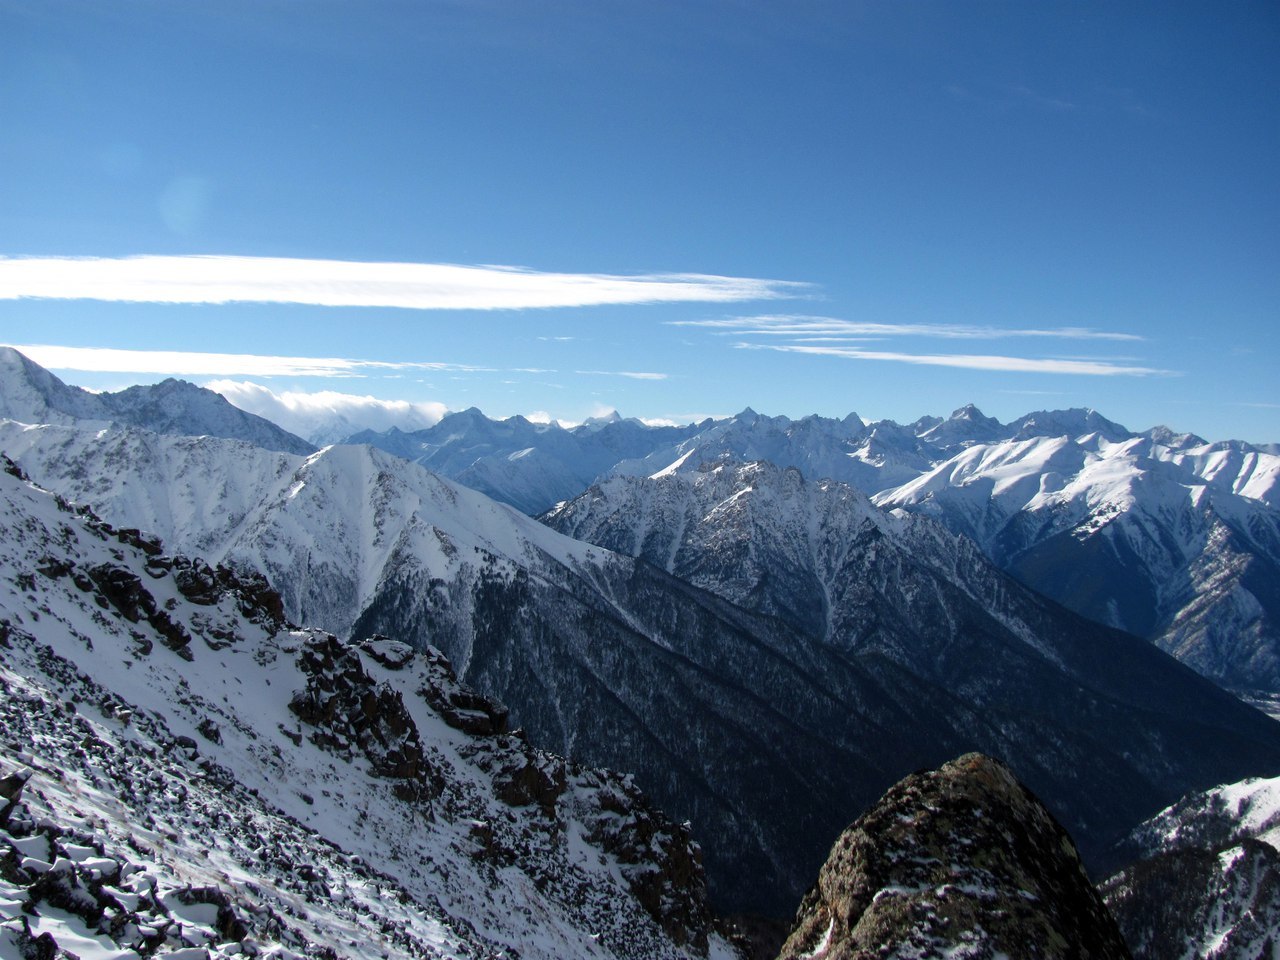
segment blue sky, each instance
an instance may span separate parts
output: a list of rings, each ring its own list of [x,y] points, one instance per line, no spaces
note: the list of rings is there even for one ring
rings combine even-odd
[[[0,0],[0,343],[82,348],[46,354],[64,380],[104,389],[174,373],[200,382],[253,380],[276,392],[329,391],[576,420],[611,407],[638,417],[681,419],[739,411],[912,419],[974,402],[1002,420],[1038,408],[1092,406],[1135,429],[1161,422],[1216,438],[1280,441],[1280,175],[1280,7],[1273,3],[633,2],[222,0],[217,3]]]

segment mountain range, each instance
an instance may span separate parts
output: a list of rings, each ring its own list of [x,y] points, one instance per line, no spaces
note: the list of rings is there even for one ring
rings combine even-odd
[[[1280,739],[1273,724],[1132,637],[1082,620],[1031,593],[985,560],[974,544],[929,519],[886,514],[855,489],[763,463],[672,469],[654,478],[618,478],[600,488],[649,499],[645,507],[623,497],[616,513],[650,517],[648,552],[577,529],[575,540],[422,467],[366,446],[334,446],[305,457],[266,450],[239,439],[166,435],[130,426],[25,424],[12,419],[0,426],[0,443],[40,484],[92,507],[111,523],[149,529],[179,551],[266,575],[280,593],[287,617],[348,637],[380,633],[444,651],[466,683],[503,700],[537,743],[582,762],[633,771],[639,784],[675,817],[691,819],[704,846],[712,896],[723,909],[783,914],[805,888],[838,831],[900,776],[976,748],[1007,761],[1049,804],[1098,866],[1113,839],[1188,790],[1280,768]]]
[[[12,347],[0,346],[0,410],[4,417],[25,423],[78,424],[97,421],[140,426],[157,433],[176,435],[203,435],[240,439],[266,449],[306,455],[316,449],[313,445],[258,416],[240,410],[216,393],[176,379],[167,379],[158,384],[132,387],[113,393],[95,393],[68,385]]]
[[[990,559],[1020,581],[1090,619],[1142,636],[1222,685],[1258,702],[1280,696],[1280,458],[1273,449],[1234,441],[1210,442],[1160,426],[1137,434],[1091,410],[1040,411],[1003,424],[969,405],[943,418],[927,417],[905,426],[888,421],[866,423],[853,413],[843,419],[766,417],[748,409],[732,418],[675,428],[647,428],[638,421],[610,418],[569,430],[522,420],[490,421],[474,410],[447,416],[426,432],[361,434],[354,438],[424,464],[526,512],[539,513],[578,496],[591,483],[615,476],[649,477],[698,470],[704,463],[765,461],[798,469],[807,480],[839,480],[873,497],[878,506],[924,514],[976,541]]]

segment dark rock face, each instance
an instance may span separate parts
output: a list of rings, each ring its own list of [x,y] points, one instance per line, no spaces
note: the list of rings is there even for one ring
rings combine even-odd
[[[356,649],[329,636],[304,646],[299,662],[308,679],[306,689],[295,694],[289,705],[291,711],[315,730],[310,737],[317,745],[348,754],[355,749],[363,753],[375,774],[398,781],[397,794],[407,800],[430,795],[430,773],[417,730],[399,694],[384,684],[377,684],[365,671]]]
[[[781,951],[781,960],[862,960],[890,956],[916,957],[1129,958],[1117,926],[1089,881],[1070,838],[1039,801],[1000,762],[971,753],[934,771],[911,775],[891,788],[878,804],[841,834],[815,885],[803,899],[792,933]]]
[[[1167,957],[1212,957],[1216,960],[1247,960],[1274,956],[1274,946],[1280,938],[1280,852],[1262,841],[1247,839],[1233,848],[1219,851],[1195,848],[1173,851],[1136,864],[1107,880],[1100,889],[1138,960],[1156,960]]]

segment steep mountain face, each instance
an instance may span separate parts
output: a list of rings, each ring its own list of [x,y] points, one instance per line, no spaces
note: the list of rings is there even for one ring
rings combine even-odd
[[[542,522],[564,534],[630,556],[642,558],[676,576],[745,607],[798,624],[817,641],[831,640],[835,620],[847,617],[859,599],[844,592],[857,587],[846,579],[844,565],[874,539],[896,535],[907,526],[881,512],[863,495],[847,485],[826,481],[808,484],[796,468],[781,469],[767,462],[741,464],[727,458],[717,463],[706,463],[696,472],[670,472],[649,478],[613,476],[543,515]]]
[[[1190,795],[1137,828],[1120,848],[1134,862],[1101,884],[1101,890],[1138,960],[1178,956],[1203,960],[1252,960],[1273,955],[1280,932],[1280,780],[1253,779]]]
[[[333,447],[306,459],[252,451],[226,440],[0,425],[0,438],[40,482],[95,504],[110,521],[156,529],[184,551],[191,542],[210,560],[263,571],[278,584],[288,614],[356,637],[379,633],[442,649],[468,683],[505,701],[535,741],[591,764],[635,771],[637,783],[679,819],[690,818],[705,847],[712,894],[724,908],[778,915],[790,910],[841,828],[900,776],[976,748],[1009,761],[1096,857],[1122,832],[1189,789],[1280,768],[1280,736],[1275,725],[1143,643],[1084,622],[1035,597],[985,562],[973,546],[923,519],[885,517],[846,487],[803,485],[795,471],[762,472],[721,514],[739,519],[719,527],[720,567],[731,572],[775,540],[785,552],[759,568],[763,587],[713,593],[644,562],[562,536],[511,509],[394,457],[363,447]],[[802,630],[777,615],[803,606],[769,581],[774,563],[793,565],[823,613]],[[773,500],[800,505],[753,533],[750,505],[774,487]]]
[[[668,474],[647,479],[611,478],[545,516],[546,522],[567,533],[642,558],[741,605],[802,624],[821,648],[845,659],[891,663],[922,685],[945,690],[953,725],[962,711],[994,721],[1000,733],[989,740],[979,727],[966,730],[970,742],[1007,759],[1055,808],[1064,788],[1041,770],[1031,742],[1078,743],[1079,763],[1065,755],[1059,764],[1075,776],[1111,751],[1105,744],[1113,733],[1121,743],[1144,738],[1141,721],[1121,735],[1128,721],[1113,717],[1092,728],[1101,703],[1138,702],[1161,713],[1165,709],[1142,693],[1156,676],[1183,684],[1188,678],[1175,665],[1124,636],[1077,622],[1002,576],[967,542],[920,518],[885,516],[852,488],[828,482],[808,484],[795,472],[764,464],[722,464],[691,474]],[[1116,811],[1114,806],[1068,822],[1096,857],[1089,832]],[[1256,717],[1258,733],[1268,736],[1269,724]],[[1208,684],[1200,684],[1195,697],[1209,695]],[[1108,787],[1109,806],[1121,795]],[[1062,730],[1046,737],[1048,722]]]
[[[369,447],[332,448],[305,460],[218,441],[160,437],[137,431],[98,432],[8,425],[5,441],[37,475],[98,505],[106,515],[161,531],[176,544],[196,544],[207,557],[276,574],[289,613],[343,631],[382,632],[441,647],[474,685],[508,700],[515,719],[542,742],[595,763],[633,770],[668,808],[694,821],[707,846],[712,880],[721,903],[777,914],[790,908],[847,813],[831,811],[853,779],[870,771],[886,782],[892,778],[893,748],[863,740],[842,718],[846,708],[820,681],[823,667],[810,662],[800,637],[779,622],[759,619],[649,568],[565,538],[505,507]],[[901,712],[879,693],[866,711],[884,712],[888,724]],[[773,698],[804,704],[801,724]]]
[[[97,394],[69,386],[13,348],[0,346],[0,416],[25,423],[73,425],[81,421],[107,421],[138,427],[164,434],[205,435],[242,440],[267,449],[304,455],[315,451],[315,447],[263,418],[242,411],[216,393],[179,380],[169,379],[154,385],[132,387],[116,393]]]
[[[851,960],[868,957],[1028,957],[1127,960],[1129,954],[1114,921],[1091,885],[1068,834],[1003,763],[972,753],[932,771],[912,775],[897,784],[839,837],[813,888],[805,896],[779,960]]]
[[[9,464],[0,477],[0,739],[0,953],[7,957],[452,957],[731,958],[735,951],[712,928],[699,854],[688,833],[648,805],[629,777],[581,767],[532,748],[521,734],[507,733],[507,708],[460,685],[442,654],[379,637],[352,644],[284,624],[280,601],[263,579],[165,554],[159,542],[108,525],[33,487]]]
[[[1280,513],[1273,505],[1280,460],[1236,443],[1173,449],[1141,436],[1115,443],[1096,433],[974,445],[916,480],[874,497],[880,506],[923,513],[974,539],[996,563],[1039,591],[1090,618],[1144,636],[1200,672],[1237,691],[1280,690]]]

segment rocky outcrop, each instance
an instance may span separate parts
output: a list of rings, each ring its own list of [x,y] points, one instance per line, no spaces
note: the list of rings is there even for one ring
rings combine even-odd
[[[968,754],[933,771],[911,775],[892,787],[877,805],[843,833],[802,904],[780,960],[870,960],[874,957],[1059,958],[1129,958],[1116,924],[1088,880],[1070,837],[1005,765],[979,754]]]
[[[291,711],[314,730],[309,737],[315,745],[334,751],[349,760],[357,751],[366,758],[374,775],[397,781],[396,792],[401,799],[412,800],[431,795],[430,774],[417,728],[404,704],[401,694],[386,684],[377,684],[366,672],[356,647],[329,635],[321,635],[304,646],[298,663],[307,679],[306,689],[297,692],[288,704]]]

